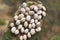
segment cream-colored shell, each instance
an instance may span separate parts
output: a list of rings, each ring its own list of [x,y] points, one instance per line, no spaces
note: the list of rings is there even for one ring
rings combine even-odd
[[[36,29],[31,29],[31,32],[30,30],[31,35],[34,35],[36,33],[35,30]]]
[[[43,13],[44,12],[40,10],[36,13],[39,15]]]
[[[34,14],[34,19],[37,19],[38,18],[38,14]]]
[[[29,9],[31,8],[27,7],[24,9],[28,12],[31,10]]]
[[[16,31],[16,27],[12,27],[11,30],[12,34],[13,33]]]
[[[31,4],[30,9],[34,9],[34,5],[32,5]]]
[[[28,27],[28,22],[26,21],[25,20],[24,25],[25,28]]]
[[[34,15],[34,11],[29,11],[29,15]]]
[[[22,17],[21,22],[25,22],[25,18],[23,18]]]
[[[20,24],[20,20],[17,20],[16,23],[16,25],[19,25]]]
[[[37,32],[41,31],[41,27],[37,27],[36,29],[36,33]]]
[[[29,27],[30,30],[32,28],[32,24],[29,24],[28,28]]]
[[[42,24],[39,22],[35,24],[37,25],[35,26],[40,26]]]
[[[20,19],[24,18],[24,14],[19,14],[18,18],[19,16],[19,20]]]
[[[19,30],[15,30],[15,35],[19,34]]]
[[[34,23],[34,19],[31,19],[30,23]]]
[[[29,31],[29,29],[25,29],[25,31],[23,32],[28,33]]]
[[[24,27],[20,24],[18,27],[18,29],[22,29],[20,28]]]
[[[10,23],[10,27],[14,27],[14,23]]]
[[[26,11],[25,15],[27,16],[28,14]]]
[[[21,13],[25,14],[24,13],[27,11],[23,8],[21,8]]]
[[[23,36],[20,36],[19,39],[22,40],[23,40]]]
[[[27,15],[26,18],[27,21],[30,21],[31,20],[31,16],[29,15]]]
[[[23,35],[23,39],[26,40],[27,40],[27,35]]]
[[[28,5],[24,2],[22,5],[23,8],[24,6],[24,8]]]
[[[39,21],[42,17],[42,15],[39,15],[38,18]]]
[[[35,22],[36,23],[39,21],[36,19]]]
[[[21,31],[21,33],[24,33],[24,28],[22,26]]]
[[[34,11],[38,12],[36,11],[38,11],[38,7],[36,6],[34,6]]]
[[[42,15],[45,16],[46,16],[46,12],[43,11]]]
[[[18,20],[18,16],[16,14],[14,17],[14,20]]]
[[[31,38],[31,36],[30,32],[28,32],[27,37],[30,38]]]
[[[36,25],[34,24],[36,23],[32,23],[32,26],[34,29]]]

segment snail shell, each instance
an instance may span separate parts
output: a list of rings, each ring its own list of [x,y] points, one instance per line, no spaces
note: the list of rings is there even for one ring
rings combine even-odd
[[[29,29],[25,29],[25,31],[23,32],[28,33]]]
[[[22,5],[23,8],[24,6],[24,8],[28,5],[24,2]]]
[[[19,30],[15,30],[15,35],[19,34]]]
[[[34,15],[34,11],[29,11],[29,15]]]
[[[22,40],[23,40],[23,36],[20,36],[19,39]]]
[[[28,22],[26,21],[25,20],[24,25],[25,28],[28,27]]]
[[[32,24],[29,24],[29,29],[33,28],[32,27]]]
[[[34,11],[38,12],[36,11],[38,11],[38,7],[36,6],[34,6]]]
[[[14,23],[10,23],[10,27],[13,27],[14,25]]]
[[[37,27],[36,29],[36,33],[37,32],[41,31],[41,27]]]
[[[38,18],[39,21],[42,17],[42,15],[39,15]]]
[[[46,16],[46,12],[43,11],[42,15],[45,16]]]
[[[35,28],[35,23],[32,23],[32,27]]]
[[[24,18],[24,14],[19,14],[19,19],[20,19]]]
[[[36,29],[31,29],[31,32],[30,30],[31,35],[34,35],[36,33],[35,30]]]
[[[16,25],[19,25],[20,24],[20,20],[17,20],[16,23]]]
[[[27,40],[27,35],[23,35],[23,39],[26,40]]]
[[[31,8],[27,7],[25,8],[28,13],[30,10],[30,9]]]
[[[21,31],[21,33],[24,33],[24,28],[22,26]]]
[[[31,39],[31,35],[29,31],[27,35],[29,39],[30,37]]]
[[[12,27],[11,30],[12,34],[13,33],[16,31],[16,27]]]
[[[23,8],[21,8],[21,13],[25,14],[24,13],[27,11]]]
[[[18,29],[22,29],[20,28],[24,27],[20,24],[18,27]]]
[[[29,15],[27,15],[26,20],[29,21],[31,20],[31,16]]]
[[[37,19],[38,18],[38,14],[34,14],[34,19]]]
[[[18,16],[16,14],[14,17],[14,20],[18,20]]]
[[[31,19],[30,23],[34,23],[34,19]]]

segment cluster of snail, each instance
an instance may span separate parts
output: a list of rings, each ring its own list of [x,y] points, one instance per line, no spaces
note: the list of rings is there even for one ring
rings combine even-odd
[[[41,4],[36,4],[38,5],[34,4],[33,4],[28,7],[27,5],[28,4],[24,2],[20,7],[19,5],[19,14],[14,16],[14,22],[12,22],[9,24],[11,28],[11,32],[16,35],[20,35],[19,38],[21,40],[27,40],[27,38],[31,38],[32,36],[32,35],[36,34],[36,33],[41,31],[41,24],[40,19],[41,21],[42,17],[46,16],[46,12],[45,14],[46,9],[45,6],[44,6]]]

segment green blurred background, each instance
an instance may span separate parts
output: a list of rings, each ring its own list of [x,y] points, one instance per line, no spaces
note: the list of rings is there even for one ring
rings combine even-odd
[[[30,39],[27,40],[60,40],[60,0],[38,0],[41,1],[43,4],[47,9],[46,14],[47,12],[47,16],[43,19],[43,22],[42,25],[43,23],[42,27],[42,31],[39,33],[38,33],[35,35]],[[30,1],[28,0],[0,0],[0,40],[20,40],[18,38],[11,35],[10,33],[10,29],[8,29],[8,25],[10,19],[11,20],[14,15],[14,14],[18,8],[19,5],[23,2]],[[39,1],[37,0],[31,0],[34,1]]]

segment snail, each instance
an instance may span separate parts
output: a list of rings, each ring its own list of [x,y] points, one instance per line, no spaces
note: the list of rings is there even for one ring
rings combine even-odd
[[[43,13],[42,12],[44,11],[40,10],[36,13],[39,15]]]
[[[41,24],[42,23],[38,22],[37,21],[36,26],[40,26]]]
[[[29,24],[28,28],[29,27],[30,30],[32,28],[32,24]]]
[[[29,11],[29,15],[34,15],[34,11]]]
[[[17,20],[16,23],[16,25],[19,25],[20,24],[20,20]]]
[[[39,21],[42,17],[42,15],[39,15],[38,18]]]
[[[20,19],[24,18],[24,14],[19,14],[18,18],[19,16],[19,20]]]
[[[28,5],[24,2],[22,5],[23,8],[24,6],[24,8]]]
[[[24,27],[20,24],[18,27],[18,29],[22,29],[20,28]]]
[[[39,21],[36,19],[35,22],[36,23]]]
[[[43,11],[42,14],[44,16],[46,16],[46,12]]]
[[[31,19],[30,23],[34,23],[34,19]]]
[[[12,34],[13,33],[16,31],[16,27],[12,27],[11,30]]]
[[[27,35],[23,35],[23,39],[26,40],[27,40]]]
[[[31,4],[30,9],[34,9],[34,5],[32,5]]]
[[[34,6],[34,11],[37,12],[38,11],[38,7],[36,6]]]
[[[23,18],[22,17],[21,22],[25,22],[25,18]]]
[[[31,10],[29,9],[31,8],[27,7],[24,9],[28,12]]]
[[[16,14],[14,17],[14,20],[18,20],[18,16]]]
[[[15,30],[15,35],[19,34],[19,30]]]
[[[10,27],[14,27],[14,23],[10,23]]]
[[[32,26],[34,29],[36,25],[34,24],[36,23],[32,23]]]
[[[27,11],[23,8],[21,8],[20,12],[21,10],[21,14],[22,12],[23,14]]]
[[[21,28],[21,33],[24,33],[24,27]]]
[[[28,33],[29,29],[25,29],[25,31],[23,32]]]
[[[22,35],[18,38],[21,40],[23,40],[23,36]]]
[[[38,14],[34,14],[34,19],[37,19],[38,18]]]
[[[28,27],[28,22],[26,21],[25,20],[24,25],[25,28]]]
[[[31,35],[34,35],[36,33],[35,30],[36,29],[31,29],[31,32],[30,30]]]
[[[41,31],[41,27],[37,27],[36,29],[36,33],[37,32]]]
[[[27,21],[30,21],[31,20],[31,16],[29,15],[27,15],[26,18]]]
[[[31,38],[31,36],[30,32],[28,32],[27,37],[30,38]]]

